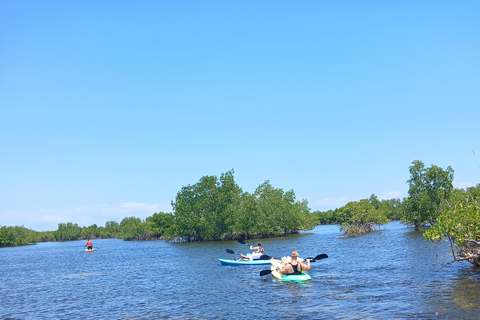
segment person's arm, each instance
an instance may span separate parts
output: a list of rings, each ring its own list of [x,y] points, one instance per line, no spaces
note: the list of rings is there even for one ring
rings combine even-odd
[[[302,267],[303,270],[308,270],[306,271],[310,270],[310,259],[306,259],[307,263],[306,266],[303,262]]]

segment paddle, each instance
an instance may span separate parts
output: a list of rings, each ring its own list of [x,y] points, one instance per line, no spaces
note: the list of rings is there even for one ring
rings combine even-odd
[[[323,259],[328,258],[328,255],[326,254],[321,254],[314,257],[315,258],[309,257],[304,260],[310,259],[311,264],[312,263],[317,261],[315,260],[319,260]]]
[[[260,271],[260,276],[262,276],[266,275],[271,274],[272,271],[270,270],[264,270]]]
[[[245,245],[250,246],[246,243],[245,242],[243,239],[238,239],[238,242]]]
[[[226,249],[226,252],[230,254],[236,254],[241,255],[239,253],[235,252],[234,251],[230,249]]]

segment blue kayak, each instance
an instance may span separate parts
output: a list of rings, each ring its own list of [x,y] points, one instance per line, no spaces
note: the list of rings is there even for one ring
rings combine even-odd
[[[271,264],[271,260],[239,260],[227,259],[223,259],[219,258],[220,263],[224,265],[262,265]]]

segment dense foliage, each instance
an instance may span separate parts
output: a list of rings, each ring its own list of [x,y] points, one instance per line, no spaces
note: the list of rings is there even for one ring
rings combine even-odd
[[[0,226],[0,247],[24,245],[37,242],[39,241],[38,233],[35,231],[26,228],[22,226],[6,227],[8,226]]]
[[[337,216],[340,223],[340,230],[344,232],[345,236],[361,234],[376,230],[376,226],[382,225],[387,223],[390,221],[387,217],[386,213],[381,209],[375,207],[368,199],[364,199],[357,202],[350,202],[338,211]]]
[[[424,235],[428,240],[439,241],[446,239],[449,241],[452,249],[453,261],[467,261],[471,263],[475,266],[480,266],[480,183],[475,187],[468,188],[466,191],[461,190],[457,190],[451,200],[452,204],[451,208],[438,216],[434,225],[429,230],[425,231]],[[457,256],[455,253],[455,248],[457,248]]]
[[[174,212],[174,218],[177,228],[177,236],[185,238],[187,240],[210,240],[231,239],[233,236],[233,226],[236,219],[241,208],[242,191],[239,186],[235,183],[233,176],[233,171],[221,175],[219,180],[214,176],[203,176],[197,184],[185,186],[177,193],[176,200],[172,204]]]
[[[445,210],[448,210],[449,205],[448,201],[453,190],[453,177],[454,173],[451,167],[444,170],[437,166],[433,165],[427,169],[420,160],[415,160],[409,168],[410,178],[407,182],[409,185],[408,196],[405,200],[402,221],[407,224],[414,225],[417,231],[421,225],[431,224],[435,224],[437,217],[441,215]]]
[[[197,184],[183,187],[172,204],[174,211],[174,217],[176,224],[176,236],[181,237],[188,241],[195,240],[228,240],[242,238],[248,239],[252,238],[282,236],[288,233],[295,233],[301,230],[313,229],[315,225],[313,216],[310,212],[307,201],[296,201],[294,191],[285,192],[281,189],[274,189],[268,181],[259,186],[253,194],[243,193],[240,187],[234,182],[233,170],[221,175],[220,179],[214,176],[203,177]]]
[[[38,232],[21,227],[2,227],[0,235],[0,246],[20,245],[42,241],[64,241],[84,239],[117,238],[128,240],[175,239],[188,241],[215,240],[249,239],[255,237],[265,237],[282,236],[289,233],[296,233],[301,230],[313,229],[316,223],[305,200],[296,201],[293,190],[285,192],[281,189],[276,189],[267,181],[258,187],[253,194],[243,193],[241,188],[234,182],[233,170],[221,175],[219,180],[216,176],[203,176],[197,184],[185,186],[178,192],[175,202],[172,202],[174,213],[155,213],[144,221],[134,217],[124,218],[119,224],[114,221],[107,221],[104,227],[99,227],[95,224],[88,227],[81,227],[71,222],[59,224],[57,231]]]
[[[387,220],[400,220],[402,212],[402,201],[398,199],[379,200],[376,195],[372,194],[368,200],[371,207],[367,207],[372,218],[379,214],[386,217]],[[356,220],[356,215],[353,215],[346,220],[346,212],[352,213],[351,210],[354,202],[350,202],[346,206],[338,208],[334,210],[329,210],[324,212],[318,211],[313,212],[317,224],[340,224],[349,222],[352,224],[362,223],[362,220]],[[365,217],[358,216],[359,219],[365,219]],[[378,223],[383,225],[381,218]],[[370,222],[376,222],[375,218]],[[365,203],[366,199],[360,201]],[[366,203],[362,205],[366,208]],[[376,226],[376,223],[372,224]]]

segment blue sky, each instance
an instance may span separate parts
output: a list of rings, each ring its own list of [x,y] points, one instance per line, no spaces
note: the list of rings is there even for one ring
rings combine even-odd
[[[480,153],[479,129],[480,109],[480,1],[166,1],[36,1],[8,0],[0,2],[0,225],[21,225],[36,230],[56,230],[58,223],[70,221],[85,226],[134,216],[143,219],[157,211],[171,212],[171,202],[183,186],[197,183],[201,177],[235,170],[234,178],[243,191],[252,192],[266,180],[285,191],[293,189],[298,199],[307,199],[312,210],[327,211],[375,194],[382,199],[407,197],[408,168],[414,160],[455,170],[454,186],[463,188],[480,183],[480,170],[473,151]]]

